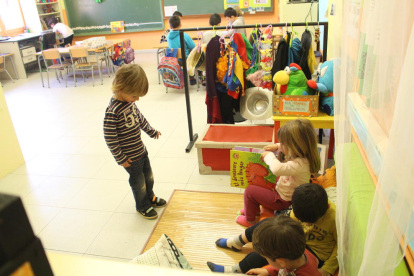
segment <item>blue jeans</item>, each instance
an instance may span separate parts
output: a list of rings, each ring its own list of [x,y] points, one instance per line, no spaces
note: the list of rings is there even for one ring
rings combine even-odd
[[[151,206],[151,201],[154,196],[153,188],[154,184],[154,180],[152,171],[149,159],[147,153],[144,157],[131,163],[131,167],[125,168],[130,175],[129,179],[129,183],[136,203],[136,211],[146,211]]]

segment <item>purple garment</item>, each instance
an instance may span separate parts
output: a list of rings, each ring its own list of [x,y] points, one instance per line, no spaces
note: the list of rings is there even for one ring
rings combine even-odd
[[[217,70],[216,64],[220,56],[220,47],[221,45],[219,41],[220,36],[214,36],[207,45],[206,52],[206,84],[207,96],[211,98],[213,97],[217,97],[218,92],[216,88]]]

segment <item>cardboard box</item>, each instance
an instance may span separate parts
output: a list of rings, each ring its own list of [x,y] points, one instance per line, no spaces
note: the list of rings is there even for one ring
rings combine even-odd
[[[230,175],[230,151],[234,146],[238,146],[260,148],[273,143],[273,133],[274,129],[273,125],[243,125],[221,124],[208,124],[203,134],[195,144],[197,149],[199,169],[200,174]]]
[[[281,115],[290,116],[299,116],[310,117],[314,116],[314,117],[318,116],[319,104],[319,93],[315,95],[298,96],[296,95],[274,95],[273,110],[273,114],[277,116],[283,116]]]

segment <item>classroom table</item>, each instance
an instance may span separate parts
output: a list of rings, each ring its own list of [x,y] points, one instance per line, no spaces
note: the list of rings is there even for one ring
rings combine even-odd
[[[277,135],[279,128],[288,122],[294,120],[298,118],[305,118],[310,120],[314,128],[319,129],[331,129],[329,144],[328,154],[328,158],[331,159],[333,158],[334,138],[334,117],[330,116],[323,112],[324,111],[319,110],[318,116],[314,117],[309,117],[287,116],[282,115],[276,116],[276,115],[272,117],[274,124],[274,140],[276,144],[278,142]],[[320,135],[319,139],[319,143],[322,143],[322,138]]]
[[[4,58],[4,66],[6,69],[6,58],[9,58],[13,67],[16,78],[17,79],[19,79],[18,74],[16,70],[16,69],[12,56],[15,54],[13,53],[3,53],[5,54],[0,54],[0,56],[3,56]],[[13,77],[12,80],[14,83]]]
[[[99,48],[91,48],[87,49],[89,53],[90,52],[95,53],[97,58],[99,72],[101,81],[102,81],[102,74],[99,63],[99,57],[101,54],[102,53],[97,51],[102,49],[102,47]],[[41,65],[40,61],[43,56],[41,51],[36,53],[39,69],[42,83],[43,88],[44,87],[44,83],[43,78]],[[56,48],[62,56],[63,55],[69,55],[69,47],[64,47],[66,48]],[[105,47],[108,49],[112,48],[113,44],[107,44]]]

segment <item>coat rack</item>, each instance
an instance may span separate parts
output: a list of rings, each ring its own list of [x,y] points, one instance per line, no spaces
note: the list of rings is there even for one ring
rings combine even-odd
[[[189,89],[187,75],[188,75],[187,68],[185,46],[184,36],[184,32],[197,31],[202,31],[213,30],[213,27],[201,27],[199,28],[191,28],[179,29],[179,33],[180,39],[183,64],[184,86],[187,112],[189,135],[190,141],[186,148],[186,152],[189,153],[198,137],[197,133],[193,134],[190,97],[189,94]],[[328,22],[305,22],[301,23],[288,23],[262,24],[263,26],[284,27],[288,25],[295,27],[306,26],[324,26],[323,53],[323,58],[322,62],[326,61],[327,57],[328,26]],[[257,28],[257,25],[242,25],[238,26],[233,26],[232,29],[251,28]],[[227,26],[215,27],[214,26],[214,30],[225,30]]]

